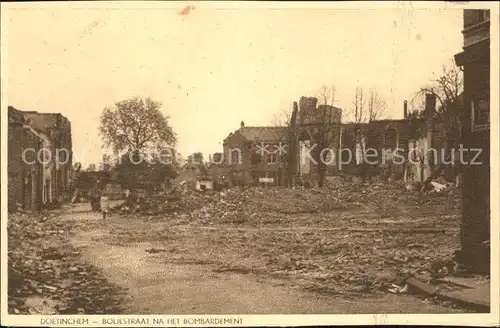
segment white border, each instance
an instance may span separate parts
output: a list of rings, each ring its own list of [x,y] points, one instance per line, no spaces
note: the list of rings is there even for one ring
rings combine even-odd
[[[471,325],[494,326],[499,324],[499,258],[498,254],[499,242],[499,222],[498,218],[499,208],[498,198],[499,182],[499,98],[499,65],[498,61],[499,39],[499,8],[497,2],[473,2],[469,3],[431,2],[377,2],[373,1],[357,2],[204,2],[117,2],[85,2],[71,3],[67,2],[1,3],[1,22],[8,20],[8,10],[16,8],[42,8],[69,7],[82,9],[105,8],[113,9],[180,10],[187,5],[193,5],[197,7],[222,10],[287,9],[302,9],[307,8],[313,10],[326,9],[391,9],[456,9],[472,8],[479,9],[490,9],[491,31],[491,99],[490,103],[491,113],[490,123],[491,129],[491,199],[491,235],[496,238],[491,238],[491,273],[491,314],[414,314],[318,315],[228,315],[222,317],[231,318],[242,318],[244,326],[286,326],[309,325],[344,325],[391,324],[460,325],[467,326]],[[7,210],[7,155],[7,87],[8,75],[6,63],[7,51],[5,41],[8,32],[2,23],[1,35],[2,49],[1,64],[1,118],[2,126],[1,130],[2,168],[1,200],[2,220],[0,220],[2,233],[1,282],[2,291],[1,300],[1,324],[9,326],[40,326],[40,319],[50,317],[35,315],[29,316],[11,315],[7,314],[7,257],[6,218]],[[57,317],[86,318],[91,322],[90,327],[116,326],[99,324],[105,318],[123,318],[128,317],[153,319],[161,317],[165,320],[179,317],[181,323],[161,326],[200,326],[198,325],[183,325],[183,318],[194,318],[221,317],[223,316],[169,315],[116,316],[109,315],[74,315]],[[65,325],[50,325],[63,327]]]

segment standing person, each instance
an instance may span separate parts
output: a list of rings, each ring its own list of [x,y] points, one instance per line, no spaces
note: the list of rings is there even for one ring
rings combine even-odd
[[[100,180],[97,180],[97,181],[94,188],[92,188],[90,195],[90,199],[91,207],[92,211],[101,211],[101,195],[100,184]]]
[[[71,200],[71,203],[76,203],[79,201],[80,195],[80,184],[81,174],[80,169],[81,171],[81,165],[80,163],[76,163],[73,175],[72,184],[72,188],[73,192]]]
[[[355,156],[357,171],[357,175],[362,181],[364,183],[366,182],[367,172],[365,154],[365,140],[364,136],[359,128],[355,130]]]

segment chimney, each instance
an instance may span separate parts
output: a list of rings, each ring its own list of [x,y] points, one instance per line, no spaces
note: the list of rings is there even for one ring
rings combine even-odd
[[[404,118],[405,120],[408,116],[408,109],[407,102],[405,99],[404,104]]]
[[[427,93],[426,95],[425,102],[425,116],[432,116],[435,111],[436,105],[436,97],[435,95],[431,93]]]
[[[242,129],[245,125],[244,124],[244,121],[241,121],[240,126]]]

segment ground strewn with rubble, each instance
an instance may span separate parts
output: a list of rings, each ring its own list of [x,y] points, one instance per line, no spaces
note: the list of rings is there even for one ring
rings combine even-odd
[[[74,248],[70,242],[71,236],[75,230],[59,213],[46,213],[42,214],[10,214],[8,218],[8,308],[10,314],[77,314],[92,313],[96,314],[119,313],[123,290],[119,286],[109,283],[104,273],[96,267],[88,264],[82,258],[81,250]]]
[[[459,246],[460,193],[458,189],[448,188],[445,192],[425,194],[407,190],[398,182],[377,182],[362,184],[355,181],[338,181],[323,189],[250,188],[214,192],[160,195],[147,199],[135,211],[123,205],[104,221],[98,214],[87,211],[88,204],[79,204],[36,224],[54,227],[55,232],[43,231],[44,246],[47,234],[65,245],[41,247],[35,251],[26,247],[37,245],[36,241],[15,242],[17,236],[28,232],[20,227],[16,218],[9,217],[9,254],[15,271],[31,273],[33,281],[46,270],[52,275],[52,288],[33,283],[33,289],[9,289],[11,311],[37,311],[21,302],[28,296],[46,298],[63,295],[82,298],[78,301],[54,299],[68,312],[105,313],[212,313],[336,313],[446,312],[463,311],[452,306],[410,295],[406,292],[404,281],[408,276],[421,273],[443,274],[448,270],[446,261]],[[30,262],[20,262],[22,252],[33,254],[39,262],[34,268],[25,268]],[[63,259],[47,260],[48,249],[57,253],[69,251]],[[69,278],[69,286],[62,285]],[[63,264],[48,262],[60,260]]]

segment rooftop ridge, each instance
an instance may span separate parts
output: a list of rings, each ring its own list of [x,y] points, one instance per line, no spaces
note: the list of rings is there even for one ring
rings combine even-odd
[[[65,116],[61,113],[53,112],[43,112],[33,111],[19,110],[22,112],[27,114],[31,114],[46,115],[58,115]]]
[[[287,127],[285,126],[243,126],[245,127],[241,127],[240,129],[251,128],[276,128]]]

